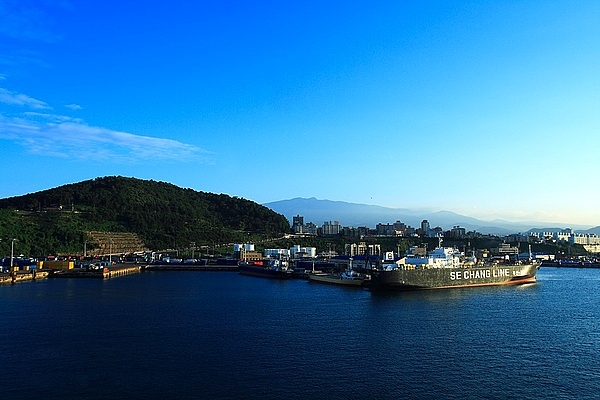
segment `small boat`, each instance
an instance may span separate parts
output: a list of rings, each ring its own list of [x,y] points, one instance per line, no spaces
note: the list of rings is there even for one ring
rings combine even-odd
[[[312,273],[308,275],[309,281],[325,283],[339,285],[359,287],[363,286],[364,280],[364,276],[353,270],[350,269],[341,273],[328,274],[318,273]]]

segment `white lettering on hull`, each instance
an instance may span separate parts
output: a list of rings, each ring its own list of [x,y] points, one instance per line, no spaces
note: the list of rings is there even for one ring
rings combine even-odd
[[[451,271],[450,274],[450,280],[464,280],[483,279],[487,279],[491,277],[496,278],[503,277],[507,277],[511,276],[509,267],[502,269],[498,269],[488,270],[490,269],[483,270],[479,269],[473,270]]]

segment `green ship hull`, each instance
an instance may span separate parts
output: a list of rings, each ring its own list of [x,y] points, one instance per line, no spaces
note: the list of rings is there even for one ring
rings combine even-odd
[[[536,274],[540,265],[537,261],[512,265],[495,265],[475,267],[440,268],[429,268],[425,267],[415,268],[409,266],[392,270],[371,270],[370,275],[370,280],[364,284],[370,290],[413,290],[459,288],[468,287],[523,284],[536,282]]]

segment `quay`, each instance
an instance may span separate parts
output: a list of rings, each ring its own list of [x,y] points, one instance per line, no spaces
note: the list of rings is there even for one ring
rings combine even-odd
[[[552,261],[544,261],[541,263],[541,267],[569,268],[600,268],[600,261],[596,260],[592,261],[586,260],[556,260]]]
[[[109,279],[139,273],[145,271],[238,271],[238,265],[227,265],[211,264],[207,265],[167,264],[143,265],[137,264],[116,264],[96,269],[86,268],[48,269],[36,270],[36,269],[21,271],[16,270],[8,273],[0,273],[0,284],[12,284],[27,281],[34,281],[38,279],[52,278],[97,279]]]
[[[231,265],[209,264],[205,265],[183,264],[153,264],[151,265],[147,265],[141,268],[144,271],[238,271],[239,269],[238,265]]]
[[[107,279],[128,275],[141,272],[143,266],[128,264],[118,264],[98,269],[76,268],[53,271],[47,276],[50,278],[84,278]]]

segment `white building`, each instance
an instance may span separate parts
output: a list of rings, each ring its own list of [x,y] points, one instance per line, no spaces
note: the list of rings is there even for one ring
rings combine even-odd
[[[317,254],[317,249],[314,247],[302,247],[299,245],[295,245],[295,246],[289,249],[290,254],[292,258],[301,258],[303,257],[316,258]]]
[[[569,243],[573,244],[590,245],[596,245],[600,244],[600,238],[598,235],[594,234],[580,234],[574,233],[569,239]]]
[[[264,256],[268,258],[276,258],[289,257],[290,255],[290,251],[286,249],[265,249],[263,253]]]
[[[254,244],[247,243],[245,244],[234,244],[234,252],[249,251],[255,251],[255,247]]]

